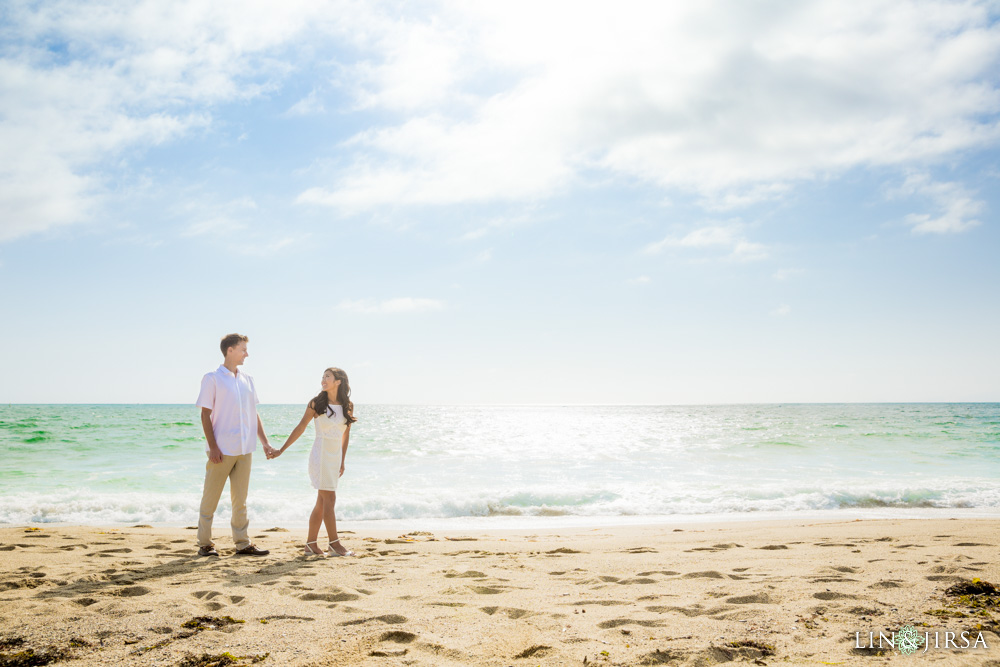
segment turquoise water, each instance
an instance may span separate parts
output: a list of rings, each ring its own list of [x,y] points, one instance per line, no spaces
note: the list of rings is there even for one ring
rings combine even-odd
[[[360,405],[338,497],[338,516],[344,520],[493,518],[507,523],[539,517],[585,517],[612,520],[634,517],[752,516],[770,512],[791,513],[872,509],[904,512],[936,508],[977,510],[1000,516],[1000,404],[852,404],[844,405],[632,406],[412,406]],[[0,523],[63,522],[92,524],[141,523],[191,524],[196,520],[205,461],[198,409],[185,405],[14,405],[0,408]],[[249,505],[254,522],[301,524],[315,496],[307,481],[306,462],[313,435],[312,427],[282,458],[268,462],[260,451],[255,459]],[[260,413],[273,443],[280,444],[301,417],[303,406],[261,405]]]

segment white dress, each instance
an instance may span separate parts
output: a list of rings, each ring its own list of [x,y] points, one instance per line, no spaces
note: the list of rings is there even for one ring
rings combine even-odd
[[[313,487],[318,490],[336,491],[343,457],[342,438],[347,426],[341,405],[330,405],[326,413],[316,417],[314,421],[316,436],[309,458],[309,476]]]

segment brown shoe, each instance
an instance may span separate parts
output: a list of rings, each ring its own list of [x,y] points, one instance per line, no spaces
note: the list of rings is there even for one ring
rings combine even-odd
[[[204,546],[199,548],[198,552],[198,556],[220,556],[214,546],[208,545],[210,546]]]
[[[236,551],[235,554],[238,555],[261,556],[265,556],[269,554],[269,550],[261,549],[257,548],[255,545],[251,544],[250,545],[242,549]]]

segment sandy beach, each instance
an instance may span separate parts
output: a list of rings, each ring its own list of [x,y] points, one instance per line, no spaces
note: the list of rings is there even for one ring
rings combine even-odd
[[[1000,665],[999,610],[994,596],[945,594],[950,586],[975,579],[1000,583],[1000,566],[996,558],[1000,524],[990,519],[787,521],[525,531],[408,533],[342,531],[343,542],[359,555],[355,558],[302,557],[302,534],[279,527],[251,529],[256,543],[272,551],[264,558],[233,556],[228,536],[217,539],[221,558],[196,558],[193,530],[180,528],[11,527],[0,529],[0,664],[43,664],[48,657],[78,665],[189,665],[204,664],[323,665],[607,665],[752,663],[869,665],[889,661],[925,661],[943,665]],[[932,642],[910,657],[889,646],[871,648],[869,633],[890,635],[910,624]],[[946,631],[956,635],[945,649]],[[970,647],[961,649],[964,630]]]

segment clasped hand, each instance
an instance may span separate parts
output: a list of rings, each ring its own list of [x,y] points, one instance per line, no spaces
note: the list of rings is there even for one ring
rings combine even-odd
[[[274,459],[281,455],[282,450],[273,448],[268,443],[263,445],[264,452],[268,460]]]

